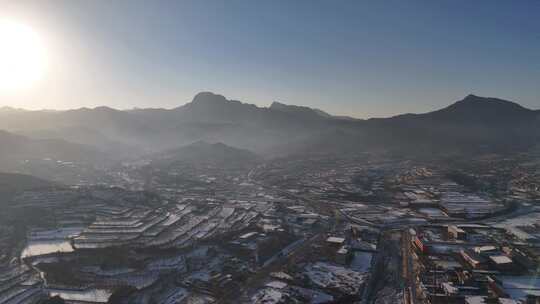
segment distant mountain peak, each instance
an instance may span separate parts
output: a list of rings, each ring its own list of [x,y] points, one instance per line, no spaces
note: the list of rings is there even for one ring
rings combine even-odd
[[[518,104],[511,101],[501,99],[493,97],[486,97],[473,94],[468,94],[468,95],[458,102],[490,102],[512,104]]]
[[[206,112],[221,112],[227,109],[231,110],[236,109],[243,106],[248,107],[255,107],[254,105],[241,103],[240,101],[227,99],[225,96],[217,94],[210,92],[200,92],[194,96],[191,102],[177,108],[176,110],[190,109],[192,110],[199,111],[199,114]]]
[[[193,97],[192,103],[194,104],[203,103],[207,104],[228,102],[228,101],[223,95],[215,94],[211,92],[201,92],[197,94]]]
[[[447,108],[465,107],[474,108],[475,110],[488,109],[488,107],[490,111],[500,111],[503,115],[505,110],[516,111],[532,111],[514,102],[497,98],[489,97],[483,97],[471,94],[469,94],[463,99],[451,105]]]
[[[285,104],[277,101],[273,101],[269,108],[274,109],[278,109],[286,107],[287,107],[289,106]]]
[[[222,150],[248,151],[242,149],[227,145],[227,144],[220,142],[210,142],[203,140],[199,140],[190,144],[176,149],[176,150],[189,148],[202,149],[216,149],[216,151]]]
[[[99,107],[95,107],[93,110],[105,112],[115,112],[119,110],[117,110],[107,106],[97,106]]]
[[[481,98],[485,98],[486,97],[481,97],[477,95],[473,94],[469,94],[462,100],[476,100]]]
[[[496,126],[506,126],[514,124],[521,124],[536,118],[535,111],[528,109],[514,102],[491,97],[485,97],[469,94],[464,98],[452,104],[445,108],[429,113],[414,115],[403,115],[398,117],[402,119],[428,118],[435,120],[458,123],[468,123],[489,125]]]

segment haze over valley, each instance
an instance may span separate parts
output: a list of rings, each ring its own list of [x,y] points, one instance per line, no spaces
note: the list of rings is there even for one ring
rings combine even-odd
[[[470,95],[440,110],[421,114],[405,114],[392,117],[366,120],[334,116],[317,109],[275,102],[266,108],[238,101],[227,99],[223,96],[208,92],[203,92],[196,95],[191,102],[173,109],[150,109],[118,110],[106,107],[86,108],[63,111],[35,111],[7,108],[0,110],[0,121],[2,149],[2,171],[33,173],[33,161],[38,168],[46,158],[53,162],[79,163],[98,168],[125,160],[133,160],[199,142],[220,143],[236,148],[248,150],[264,158],[301,154],[325,154],[382,151],[414,155],[450,155],[454,153],[475,153],[480,151],[515,152],[526,151],[538,144],[540,137],[540,111],[524,108],[515,102]]]
[[[540,2],[536,1],[304,1],[276,1],[0,0],[0,304],[540,304],[540,59]]]

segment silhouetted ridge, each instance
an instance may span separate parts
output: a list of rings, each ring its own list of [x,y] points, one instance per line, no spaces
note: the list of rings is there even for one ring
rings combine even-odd
[[[526,108],[514,102],[496,98],[488,97],[482,97],[470,94],[463,99],[446,108],[447,109],[457,108],[461,110],[476,110],[489,111],[503,113],[502,111],[508,111],[525,113],[525,112],[529,113],[533,111]]]
[[[215,104],[228,102],[228,101],[223,95],[215,94],[211,92],[201,92],[197,94],[193,97],[192,103],[195,104]]]
[[[518,104],[513,102],[495,98],[487,97],[481,97],[474,95],[468,95],[463,99],[443,109],[430,113],[426,114],[432,118],[446,121],[465,122],[475,122],[487,124],[499,124],[522,123],[535,118],[536,114],[535,111],[525,108]]]
[[[5,193],[21,191],[39,189],[51,187],[58,186],[58,184],[42,179],[33,176],[21,174],[9,173],[0,172],[0,194],[5,194]]]
[[[110,107],[104,106],[97,106],[99,107],[95,107],[93,110],[100,112],[118,112],[119,110],[114,109]]]
[[[106,154],[100,152],[94,148],[86,145],[72,143],[61,139],[32,139],[27,137],[14,134],[0,130],[0,163],[7,163],[30,159],[37,159],[50,158],[58,160],[71,161],[91,161],[102,160],[107,158]]]
[[[269,108],[269,109],[293,114],[308,115],[318,116],[321,117],[328,118],[332,117],[331,115],[321,110],[303,106],[289,105],[274,101]]]
[[[388,148],[393,146],[395,150],[403,150],[408,149],[415,152],[426,151],[516,151],[523,150],[535,145],[540,139],[540,123],[538,112],[523,107],[513,102],[495,98],[483,97],[468,95],[463,99],[443,109],[423,114],[407,114],[385,119],[373,119],[368,121],[367,133],[372,143]]]
[[[222,95],[202,91],[185,105],[172,109],[143,109],[124,111],[104,107],[63,111],[0,111],[0,128],[36,138],[56,138],[87,145],[97,146],[103,151],[136,157],[173,148],[202,140],[209,142],[222,142],[227,145],[243,148],[265,155],[278,151],[283,154],[290,150],[301,151],[303,147],[313,146],[311,142],[328,143],[324,150],[335,150],[338,154],[345,143],[368,149],[374,146],[378,148],[431,147],[443,148],[468,147],[502,147],[507,148],[524,147],[537,142],[540,135],[540,112],[525,108],[513,102],[500,99],[470,95],[442,109],[428,113],[399,115],[391,118],[363,120],[332,116],[322,111],[307,107],[274,102],[267,108],[228,99]],[[328,134],[341,134],[337,143],[330,143],[333,136]],[[46,150],[51,152],[54,147],[51,143]]]

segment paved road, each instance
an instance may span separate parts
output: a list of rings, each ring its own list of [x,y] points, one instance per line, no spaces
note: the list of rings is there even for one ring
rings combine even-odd
[[[413,250],[412,245],[412,237],[408,229],[403,232],[402,245],[402,251],[404,255],[403,261],[404,261],[403,267],[404,271],[405,283],[408,289],[411,293],[411,297],[409,299],[411,304],[415,304],[417,299],[416,290],[416,285],[414,275],[414,270],[412,250]]]

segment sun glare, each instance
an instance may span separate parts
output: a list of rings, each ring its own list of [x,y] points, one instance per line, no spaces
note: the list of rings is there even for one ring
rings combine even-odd
[[[45,49],[41,39],[37,33],[30,27],[26,25],[11,21],[6,21],[0,20],[0,91],[7,92],[17,91],[23,89],[28,88],[41,78],[44,72],[46,62]]]

